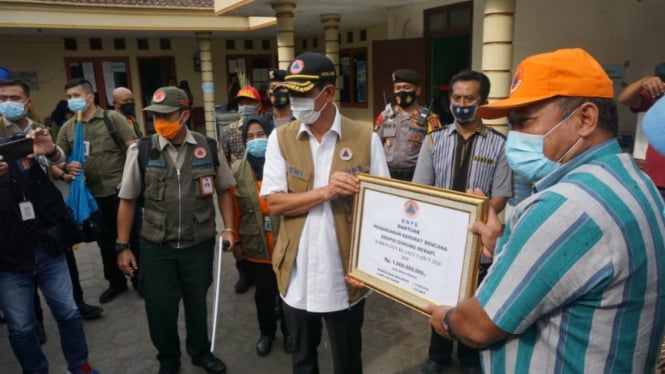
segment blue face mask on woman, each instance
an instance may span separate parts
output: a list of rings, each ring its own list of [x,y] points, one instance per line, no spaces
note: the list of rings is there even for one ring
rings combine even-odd
[[[560,165],[560,161],[574,149],[581,139],[580,137],[557,161],[553,161],[547,158],[544,154],[544,139],[572,117],[576,109],[544,135],[529,134],[516,131],[509,131],[505,145],[505,151],[507,160],[512,170],[532,182],[539,180],[550,173]]]
[[[248,153],[255,157],[265,157],[268,140],[267,138],[257,138],[247,142],[246,147]]]

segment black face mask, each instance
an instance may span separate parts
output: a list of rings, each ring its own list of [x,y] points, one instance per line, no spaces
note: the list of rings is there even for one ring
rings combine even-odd
[[[120,105],[120,110],[123,114],[127,116],[131,116],[134,115],[135,109],[135,103],[131,102],[127,102],[129,103],[124,103]]]
[[[274,91],[272,94],[273,98],[274,96],[274,101],[273,106],[276,108],[280,109],[285,107],[290,104],[289,103],[289,94],[288,92],[280,91]]]
[[[407,108],[413,104],[416,100],[416,92],[414,91],[400,91],[396,93],[395,94],[395,95],[397,99],[398,105],[403,108]]]

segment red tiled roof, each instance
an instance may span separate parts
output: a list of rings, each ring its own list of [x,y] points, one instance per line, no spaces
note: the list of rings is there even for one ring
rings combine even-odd
[[[39,3],[53,4],[84,5],[107,6],[126,6],[170,8],[208,9],[212,9],[214,0],[32,0],[32,2]]]

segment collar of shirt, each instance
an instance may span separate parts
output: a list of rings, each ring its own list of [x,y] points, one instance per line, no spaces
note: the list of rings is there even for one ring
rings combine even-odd
[[[444,128],[445,133],[448,137],[456,133],[459,133],[455,121]],[[486,125],[482,122],[481,122],[479,126],[475,129],[473,133],[476,133],[484,137],[486,137],[488,132],[488,129]]]
[[[331,132],[331,131],[335,132],[340,139],[342,138],[341,125],[341,116],[339,111],[336,105],[332,104],[335,109],[335,116],[333,120],[332,126],[324,136]],[[310,127],[300,122],[300,126],[299,130],[297,134],[297,138],[301,137],[303,133],[307,133],[310,136],[315,136],[311,132]]]
[[[603,157],[615,154],[620,154],[622,151],[616,139],[610,139],[587,150],[565,163],[561,165],[549,174],[533,184],[535,192],[541,191],[552,186],[561,180],[566,175],[578,167]]]
[[[197,144],[196,140],[192,134],[191,134],[190,130],[186,128],[186,135],[184,140],[182,144],[187,143],[195,145]],[[159,147],[160,151],[163,151],[165,147],[172,144],[169,140],[165,138],[160,135],[158,135]]]
[[[14,128],[15,132],[20,132],[27,133],[37,128],[36,122],[35,122],[28,117],[24,117],[27,119],[27,124],[25,129],[23,130],[20,129],[17,123],[13,122],[8,119],[4,117],[0,117],[0,121],[2,121],[5,127],[9,128],[12,127]]]

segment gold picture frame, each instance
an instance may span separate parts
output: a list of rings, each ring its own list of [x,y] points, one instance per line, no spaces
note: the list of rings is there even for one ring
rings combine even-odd
[[[452,305],[471,296],[477,287],[478,269],[481,246],[480,237],[467,231],[468,224],[485,220],[488,198],[480,196],[364,174],[359,174],[360,192],[355,196],[349,276],[364,283],[367,287],[419,312],[427,315],[424,308],[427,304],[442,305]]]

